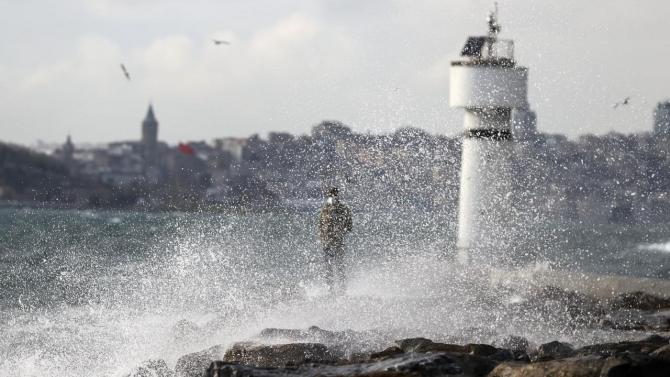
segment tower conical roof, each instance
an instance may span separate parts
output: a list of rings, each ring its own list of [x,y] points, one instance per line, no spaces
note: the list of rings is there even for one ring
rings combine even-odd
[[[156,118],[155,117],[152,104],[150,104],[147,114],[144,121],[147,122],[157,122]]]

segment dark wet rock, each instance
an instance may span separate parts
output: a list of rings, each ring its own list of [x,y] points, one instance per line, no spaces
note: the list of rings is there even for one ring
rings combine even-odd
[[[538,349],[530,354],[530,358],[533,362],[554,360],[557,359],[569,357],[575,355],[575,352],[573,348],[570,344],[556,341],[546,343],[539,346]]]
[[[404,350],[396,346],[392,346],[380,352],[374,353],[373,353],[369,356],[369,360],[381,360],[394,357],[398,355],[406,353],[404,351]]]
[[[205,350],[185,355],[179,358],[177,361],[175,369],[175,377],[201,377],[203,372],[213,361],[221,359],[225,350],[225,349],[222,345],[218,345]]]
[[[513,363],[504,363],[497,366],[488,376],[491,377],[542,377],[546,376],[585,377],[600,377],[602,368],[605,364],[605,359],[595,356],[589,356],[591,357],[569,358],[558,360],[533,363],[529,364]]]
[[[602,370],[601,376],[616,377],[635,377],[639,376],[652,377],[665,377],[670,376],[670,358],[659,356],[653,356],[627,353],[608,358]]]
[[[577,357],[529,364],[507,363],[501,364],[492,371],[489,377],[509,377],[562,376],[587,377],[627,377],[640,376],[657,377],[670,375],[670,358],[652,356],[630,353],[623,354],[607,358],[596,356]]]
[[[640,340],[639,341],[639,342],[644,343],[648,343],[661,345],[665,345],[670,344],[670,339],[669,337],[665,337],[657,334],[654,334]]]
[[[430,344],[425,344],[417,348],[416,352],[427,353],[446,352],[457,353],[472,354],[482,356],[489,356],[493,355],[499,350],[494,347],[484,344],[472,344],[462,345],[439,343],[432,343]]]
[[[218,361],[211,364],[204,375],[209,377],[238,376],[254,376],[258,377],[273,376],[302,376],[306,377],[327,376],[368,376],[372,377],[401,376],[406,375],[417,376],[462,375],[463,371],[456,360],[446,355],[438,354],[433,355],[417,354],[404,354],[397,357],[377,362],[343,365],[329,365],[305,364],[298,366],[287,366],[276,368],[261,368],[248,365],[241,365]],[[485,376],[481,374],[476,376]]]
[[[529,357],[528,353],[521,351],[513,351],[515,357],[515,361],[520,362],[527,363],[531,362],[530,355]]]
[[[372,331],[368,331],[358,332],[350,330],[340,331],[331,331],[322,329],[316,326],[312,326],[305,330],[301,329],[290,329],[268,328],[261,331],[255,338],[264,343],[319,343],[324,344],[330,348],[332,352],[341,353],[349,352],[353,349],[363,352],[372,352],[378,350],[381,344],[389,344],[389,339],[379,333]]]
[[[513,351],[508,349],[500,349],[499,351],[489,357],[489,359],[498,362],[502,362],[515,361],[515,355]]]
[[[165,360],[159,359],[154,360],[149,360],[142,363],[138,366],[133,369],[130,373],[123,377],[173,377],[174,373],[169,368]]]
[[[670,344],[668,345],[662,346],[662,347],[657,349],[650,354],[650,355],[655,356],[663,356],[670,357]]]
[[[670,308],[670,299],[652,295],[639,291],[633,292],[623,293],[616,296],[610,300],[609,304],[612,309],[630,309],[653,310],[658,310],[668,308]]]
[[[342,365],[347,364],[360,363],[372,361],[371,357],[373,353],[363,352],[348,352],[343,355],[345,356],[340,357],[337,363]],[[377,361],[379,360],[374,360]]]
[[[298,365],[308,363],[333,363],[338,359],[329,352],[328,348],[324,345],[319,343],[295,343],[275,345],[262,345],[246,343],[236,343],[224,353],[223,361],[232,363],[252,365],[259,367],[278,367],[288,365]]]
[[[445,355],[454,360],[455,360],[465,376],[483,377],[488,375],[499,363],[487,357],[469,354],[459,353],[446,353]]]
[[[495,354],[498,350],[497,348],[486,344],[470,344],[462,345],[441,343],[437,343],[425,338],[411,338],[407,339],[399,340],[395,342],[397,346],[407,352],[429,353],[444,352],[459,353],[472,354],[482,356],[490,356]]]
[[[642,347],[641,345],[637,344],[632,344],[629,342],[621,342],[619,343],[605,343],[585,346],[580,348],[576,350],[576,355],[579,356],[593,355],[606,356],[610,356],[622,352],[640,352]]]
[[[528,340],[518,337],[507,337],[497,343],[511,348],[499,348],[485,344],[471,344],[461,345],[434,342],[425,338],[411,338],[396,341],[396,345],[379,352],[349,353],[345,356],[335,353],[324,344],[316,343],[297,343],[274,345],[263,345],[256,343],[237,343],[224,353],[223,361],[211,363],[207,372],[209,376],[337,376],[352,375],[381,377],[406,375],[419,376],[454,375],[491,377],[538,376],[670,376],[670,338],[659,335],[652,335],[638,340],[590,345],[575,351],[569,344],[556,341],[543,344],[529,356],[526,352]],[[184,356],[179,360],[177,370],[190,359],[192,368],[176,377],[200,376],[216,350]],[[295,333],[281,331],[270,336],[286,336]]]
[[[405,352],[416,352],[417,348],[421,346],[435,343],[431,340],[426,338],[419,337],[417,338],[410,338],[398,340],[395,341],[395,344]]]
[[[607,343],[591,345],[580,348],[576,351],[576,355],[591,355],[610,356],[628,352],[629,353],[649,354],[666,345],[669,344],[669,339],[658,335],[652,335],[652,336],[636,341],[626,341],[615,343]]]
[[[464,346],[467,353],[475,355],[486,356],[492,356],[500,350],[495,347],[487,344],[468,344]]]
[[[520,351],[527,352],[530,345],[527,339],[523,337],[511,335],[508,335],[498,342],[494,343],[495,346],[499,348],[512,350],[513,351]]]
[[[490,359],[499,362],[515,361],[522,362],[530,362],[530,358],[527,353],[528,349],[530,345],[527,339],[519,336],[509,335],[497,341],[493,344],[499,349],[494,355],[489,356]]]

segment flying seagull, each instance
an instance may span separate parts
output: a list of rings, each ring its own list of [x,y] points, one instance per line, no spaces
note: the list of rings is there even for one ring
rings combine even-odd
[[[226,45],[230,45],[230,42],[224,40],[220,40],[215,39],[211,40],[217,45],[226,44]]]
[[[626,97],[623,101],[615,103],[613,106],[613,109],[615,109],[620,105],[628,105],[631,98],[632,97]]]
[[[131,79],[129,74],[125,66],[123,65],[125,64],[121,64],[121,68],[124,74],[128,81],[132,80]]]

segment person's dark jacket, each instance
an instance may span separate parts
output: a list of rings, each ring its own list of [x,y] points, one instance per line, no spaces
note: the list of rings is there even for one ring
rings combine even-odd
[[[344,237],[347,233],[352,231],[353,221],[349,209],[343,204],[339,202],[336,202],[332,204],[328,203],[323,206],[319,215],[318,232],[322,247],[339,247],[343,246]]]

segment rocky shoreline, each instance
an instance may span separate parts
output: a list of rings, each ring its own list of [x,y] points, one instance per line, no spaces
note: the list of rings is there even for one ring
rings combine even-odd
[[[572,291],[567,291],[554,287],[547,287],[535,298],[538,302],[549,301],[555,303],[573,319],[576,326],[624,333],[630,340],[585,345],[578,347],[558,341],[534,345],[521,336],[506,335],[487,344],[477,343],[438,342],[423,337],[389,340],[377,332],[331,331],[314,326],[304,329],[267,328],[247,341],[215,346],[208,349],[182,356],[172,371],[164,360],[149,360],[136,367],[127,377],[273,376],[451,376],[484,376],[495,377],[542,376],[670,376],[670,299],[637,292],[620,294],[608,300],[601,300]]]

